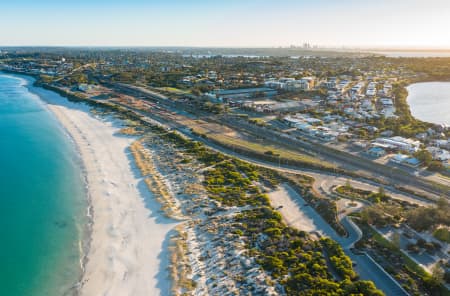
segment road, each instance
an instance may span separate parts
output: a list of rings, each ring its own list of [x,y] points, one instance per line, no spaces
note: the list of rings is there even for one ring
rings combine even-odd
[[[173,120],[170,120],[156,113],[151,113],[129,107],[122,104],[118,104],[142,116],[151,124],[159,124],[171,129],[176,130],[185,136],[193,140],[203,143],[211,149],[229,156],[236,157],[244,161],[251,163],[255,165],[272,169],[283,172],[306,175],[311,177],[315,180],[313,184],[314,191],[322,197],[329,197],[333,194],[331,191],[333,187],[345,185],[349,181],[353,187],[365,190],[377,191],[381,185],[371,181],[363,179],[359,180],[355,179],[349,179],[338,174],[293,166],[279,163],[278,165],[243,155],[230,149],[219,145],[205,138],[193,134],[190,129]],[[387,194],[394,198],[405,201],[424,206],[431,205],[432,202],[410,194],[404,193],[390,186],[383,186]]]
[[[435,184],[421,177],[411,175],[408,173],[392,167],[388,167],[368,160],[364,158],[331,148],[325,145],[321,145],[317,143],[313,143],[306,140],[292,137],[286,134],[263,127],[258,126],[235,118],[231,118],[224,116],[221,120],[221,122],[239,131],[245,131],[251,134],[257,135],[259,137],[264,137],[267,141],[279,144],[294,150],[304,150],[313,151],[320,154],[321,158],[329,161],[333,163],[337,163],[343,168],[352,171],[357,171],[361,174],[365,174],[373,178],[381,179],[391,185],[399,184],[403,184],[412,188],[416,187],[428,192],[433,193],[438,196],[443,195],[449,197],[449,189],[439,187]]]
[[[360,239],[362,235],[361,230],[346,216],[340,221],[347,230],[349,235],[346,237],[340,237],[322,217],[309,206],[306,206],[306,202],[291,188],[287,188],[292,203],[285,209],[296,209],[297,213],[293,213],[295,220],[295,215],[301,211],[302,215],[301,219],[307,219],[312,222],[318,233],[329,237],[337,241],[343,248],[346,254],[356,263],[355,269],[362,279],[373,281],[377,287],[383,291],[387,296],[408,295],[395,280],[380,267],[371,257],[366,254],[357,255],[350,250],[356,242]],[[169,121],[165,118],[152,114],[124,106],[140,115],[144,116],[143,119],[155,125],[155,121],[167,128],[175,129],[191,139],[202,142],[212,149],[228,155],[238,157],[243,160],[258,165],[287,172],[307,174],[316,179],[316,183],[325,184],[341,185],[348,180],[344,178],[340,178],[336,175],[328,173],[321,173],[311,170],[307,170],[282,166],[277,167],[271,164],[248,158],[210,142],[206,139],[193,135],[189,129],[173,121]],[[404,195],[403,198],[414,202],[418,202],[416,198]],[[373,185],[361,182],[366,188]]]
[[[286,134],[263,127],[260,127],[227,115],[221,117],[216,115],[212,117],[212,114],[199,110],[185,104],[181,105],[167,97],[156,92],[140,87],[122,84],[108,85],[118,91],[137,96],[161,103],[166,109],[176,112],[182,110],[191,112],[205,120],[228,126],[233,129],[250,133],[260,137],[263,136],[267,141],[280,144],[295,150],[305,151],[318,154],[322,158],[333,163],[337,163],[345,169],[356,172],[369,177],[381,179],[391,185],[396,185],[401,184],[414,190],[433,193],[436,198],[442,195],[449,196],[449,188],[438,187],[422,177],[414,176],[395,168],[385,166],[368,160],[364,158],[331,148],[327,146],[305,140],[297,139]]]
[[[387,296],[396,296],[409,295],[393,277],[391,276],[367,254],[354,254],[351,250],[355,243],[362,238],[362,232],[347,216],[341,220],[342,225],[347,229],[349,235],[346,237],[339,236],[329,224],[311,207],[307,203],[302,197],[287,184],[282,184],[284,197],[270,195],[271,201],[274,207],[283,206],[279,210],[285,220],[290,226],[295,227],[301,230],[326,236],[338,242],[342,247],[344,251],[354,263],[354,269],[359,275],[361,279],[373,281],[377,287],[383,291]]]
[[[311,177],[315,180],[313,186],[316,192],[325,197],[332,195],[332,188],[338,186],[344,185],[348,182],[356,188],[373,191],[377,192],[381,185],[374,182],[370,182],[365,180],[361,180],[351,179],[327,172],[323,172],[315,170],[295,167],[284,164],[275,165],[272,163],[263,161],[243,155],[241,154],[213,143],[207,139],[192,134],[191,131],[183,127],[172,126],[172,127],[191,139],[201,142],[210,148],[229,156],[235,157],[253,164],[259,166],[272,169],[283,172],[306,175]],[[390,187],[384,187],[386,194],[390,195],[393,198],[424,206],[428,206],[434,203],[432,202],[415,196],[400,192],[394,188]]]
[[[333,149],[342,150],[348,153],[348,154],[357,156],[362,158],[369,162],[375,162],[384,165],[389,168],[397,169],[406,172],[412,176],[418,176],[433,182],[441,184],[450,187],[450,178],[441,175],[437,173],[433,173],[423,168],[419,168],[407,166],[399,164],[394,164],[388,160],[395,154],[389,154],[377,159],[372,158],[372,157],[365,153],[365,149],[361,148],[357,148],[353,147],[349,149],[347,144],[341,143],[341,144],[330,142],[325,143],[321,140],[302,131],[296,129],[292,129],[289,125],[278,120],[274,121],[271,121],[270,124],[280,130],[286,133],[286,130],[291,129],[290,134],[295,137],[303,138],[313,143],[326,146]]]

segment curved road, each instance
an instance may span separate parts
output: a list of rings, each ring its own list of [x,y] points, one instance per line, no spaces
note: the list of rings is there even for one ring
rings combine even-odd
[[[390,275],[368,255],[364,253],[360,254],[354,254],[351,250],[355,243],[362,238],[362,232],[357,225],[346,216],[341,221],[342,225],[347,229],[349,235],[346,237],[339,236],[335,231],[312,207],[308,206],[306,201],[295,191],[288,185],[284,183],[285,194],[288,195],[281,199],[275,200],[271,197],[272,204],[276,207],[283,205],[279,210],[282,215],[286,219],[288,224],[303,231],[302,224],[308,224],[308,232],[316,233],[327,236],[336,241],[341,245],[344,251],[351,259],[354,264],[354,269],[359,275],[361,279],[373,281],[377,287],[383,291],[388,296],[398,296],[409,295],[394,278]],[[300,221],[295,218],[298,216]],[[284,204],[280,204],[281,200]]]
[[[371,281],[388,296],[397,296],[409,295],[398,283],[394,278],[393,278],[367,254],[354,254],[350,249],[362,236],[361,230],[346,216],[340,221],[350,234],[346,237],[340,237],[322,217],[310,207],[306,205],[305,201],[294,191],[293,196],[298,209],[313,220],[322,234],[330,237],[338,242],[343,248],[345,252],[355,264],[355,269],[362,279]],[[206,139],[193,135],[189,129],[177,123],[158,118],[158,122],[165,127],[175,129],[189,138],[203,143],[212,149],[221,153],[238,158],[256,165],[286,172],[297,173],[308,175],[314,178],[316,189],[322,189],[324,194],[328,195],[331,187],[338,185],[343,185],[347,182],[347,178],[343,178],[333,174],[304,169],[294,168],[284,165],[276,166],[272,164],[250,158],[234,152],[210,142]],[[386,192],[395,198],[409,201],[418,204],[430,204],[431,202],[412,196],[396,192],[389,188],[385,188]],[[379,187],[367,182],[363,182],[356,180],[350,180],[351,184],[357,183],[358,188],[375,191]],[[137,113],[146,117],[142,119],[155,124],[154,120],[150,118],[148,113],[137,110],[132,110]],[[159,122],[163,120],[166,124]]]
[[[332,173],[318,171],[309,169],[294,167],[282,164],[278,166],[271,163],[255,159],[241,154],[213,143],[204,138],[202,138],[192,134],[191,131],[186,128],[179,128],[178,126],[177,130],[186,136],[197,141],[201,142],[210,148],[229,156],[236,157],[242,160],[253,164],[259,166],[272,169],[283,172],[306,175],[315,179],[313,187],[320,195],[325,196],[332,194],[331,189],[336,186],[345,185],[349,181],[352,186],[363,190],[378,191],[380,185],[373,182],[346,178]],[[433,204],[431,201],[407,194],[401,193],[397,190],[390,187],[383,187],[386,193],[393,198],[409,202],[423,206],[428,206]]]

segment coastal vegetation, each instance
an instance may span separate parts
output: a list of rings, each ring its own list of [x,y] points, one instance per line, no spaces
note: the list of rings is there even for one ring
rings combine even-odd
[[[163,178],[156,168],[148,150],[145,149],[140,139],[131,144],[130,149],[136,164],[144,178],[144,181],[148,188],[154,195],[161,205],[161,209],[168,217],[181,219],[182,215],[181,210],[177,204],[173,195],[167,187],[163,180]]]
[[[215,143],[219,144],[232,150],[246,155],[250,155],[269,160],[273,162],[279,162],[283,164],[291,163],[292,164],[301,164],[305,166],[324,168],[332,170],[334,167],[330,164],[313,157],[304,153],[302,154],[298,152],[281,147],[278,145],[274,145],[263,143],[257,139],[253,139],[249,140],[217,133],[210,135],[203,132],[196,127],[192,129],[196,135],[200,135]]]
[[[442,277],[440,278],[427,272],[414,261],[401,251],[396,243],[388,240],[375,231],[366,221],[354,218],[354,220],[363,232],[363,237],[356,245],[357,248],[369,251],[371,255],[375,257],[382,267],[403,285],[401,286],[412,295],[449,295],[447,290],[442,284]]]
[[[229,161],[231,159],[219,153],[211,151],[198,142],[188,140],[174,132],[170,132],[160,127],[150,127],[150,130],[157,134],[166,141],[170,141],[176,145],[184,149],[186,154],[201,162],[206,166],[211,167],[211,170],[205,170],[205,186],[208,186],[206,180],[211,177],[212,186],[206,187],[209,197],[214,200],[219,202],[221,206],[228,207],[241,207],[245,206],[256,207],[262,207],[269,206],[267,198],[264,194],[258,191],[253,191],[255,182],[263,182],[263,178],[264,174],[258,173],[250,180],[246,180],[246,172],[253,177],[252,170],[240,169],[235,161]],[[333,201],[323,200],[318,203],[311,203],[332,227],[336,229],[338,233],[345,234],[345,231],[337,221],[336,216],[336,209],[333,205]],[[300,275],[288,281],[281,281],[281,278],[276,278],[278,269],[273,269],[271,264],[278,267],[281,259],[272,255],[273,262],[265,264],[261,261],[258,261],[265,270],[274,277],[275,282],[279,282],[288,289],[289,285],[294,288],[291,295],[295,295],[295,289],[302,286],[296,286],[303,281]],[[374,288],[372,283],[368,282],[353,280],[350,285],[339,284],[337,291],[345,290],[344,294],[349,291],[367,290],[376,295],[379,291]],[[345,268],[349,266],[344,261],[332,259],[325,255],[324,259],[335,272],[341,276],[346,273],[352,274]],[[266,234],[272,236],[278,236],[283,229],[276,227],[268,230]],[[316,283],[305,281],[302,285],[311,285],[318,288],[322,286]],[[235,233],[245,236],[245,232],[241,229],[237,229]],[[279,182],[280,178],[271,178],[272,181],[278,180],[272,184]],[[305,195],[306,199],[314,195]],[[148,124],[144,123],[145,128],[149,128]],[[277,156],[274,152],[274,155],[267,155],[273,157]],[[131,118],[136,116],[130,113]],[[323,251],[326,255],[326,250],[324,247]],[[207,175],[212,171],[211,175]],[[301,188],[306,184],[302,184]],[[271,274],[275,271],[275,275]]]
[[[232,161],[224,161],[215,165],[213,169],[209,170],[205,173],[205,177],[206,189],[208,190],[210,198],[212,198],[227,206],[244,206],[249,204],[255,206],[268,205],[269,201],[267,195],[261,193],[252,182],[257,180],[258,174],[256,170],[249,165],[231,160]]]
[[[444,197],[439,200],[435,206],[425,207],[419,207],[402,214],[406,217],[407,222],[410,226],[418,231],[431,230],[441,225],[450,225],[450,202]]]
[[[78,90],[81,84],[114,85],[119,82],[147,87],[152,91],[155,87],[174,98],[171,103],[199,101],[193,106],[213,116],[230,111],[221,104],[216,104],[199,97],[214,89],[205,69],[210,67],[223,75],[239,74],[220,87],[227,88],[260,85],[262,74],[292,66],[291,59],[283,57],[262,57],[253,61],[241,57],[233,60],[216,57],[199,60],[164,53],[150,54],[141,59],[142,55],[122,53],[128,60],[124,64],[107,62],[110,66],[83,65],[82,61],[96,60],[90,56],[82,58],[78,56],[69,57],[78,71],[58,78],[42,74],[37,84],[69,97],[72,101],[84,101],[93,106],[112,110],[130,121],[119,133],[141,137],[130,146],[130,151],[146,185],[161,204],[161,209],[168,217],[186,219],[197,223],[182,223],[170,241],[170,273],[174,283],[172,292],[176,295],[189,294],[197,288],[197,283],[191,277],[193,270],[191,266],[195,260],[209,262],[221,252],[220,263],[226,266],[205,285],[213,289],[222,285],[221,279],[233,280],[236,290],[249,282],[246,277],[254,267],[264,279],[256,284],[266,285],[290,295],[382,295],[372,282],[360,281],[350,261],[338,243],[328,238],[317,239],[307,233],[286,225],[277,210],[272,207],[266,193],[283,183],[287,183],[341,235],[346,235],[345,228],[338,222],[336,201],[322,197],[314,191],[311,178],[296,174],[283,173],[259,167],[215,151],[168,128],[154,125],[136,113],[114,102],[89,99]],[[399,250],[395,243],[388,241],[371,228],[406,223],[418,231],[428,231],[443,242],[449,240],[449,204],[441,199],[436,207],[418,207],[409,203],[396,200],[386,195],[381,186],[379,192],[372,192],[345,185],[334,189],[338,195],[352,199],[359,199],[371,204],[355,217],[365,236],[357,247],[372,251],[385,261],[385,269],[397,278],[408,291],[414,294],[440,292],[440,281],[425,272]],[[269,140],[259,142],[259,134],[234,137],[223,133],[211,134],[200,128],[191,127],[194,134],[235,152],[274,164],[293,165],[357,177],[358,173],[345,171],[317,158],[313,153],[294,151],[278,145],[266,145]],[[446,76],[450,69],[446,61],[432,69],[424,66],[424,75],[418,75],[417,61],[405,60],[405,67],[411,70],[393,85],[393,96],[398,118],[369,120],[365,123],[378,127],[380,131],[392,131],[396,135],[411,137],[427,132],[433,125],[415,119],[409,111],[405,86],[412,81]],[[317,77],[326,78],[331,75],[340,76],[345,75],[358,76],[379,66],[396,68],[397,61],[380,57],[368,57],[352,62],[352,69],[348,70],[348,59],[334,58],[331,68],[315,58],[302,61],[309,70],[296,74],[299,78],[316,69]],[[432,160],[426,150],[420,150],[415,156],[432,170],[441,170],[443,165]],[[195,242],[210,246],[198,259],[190,252],[197,247],[189,245],[188,237],[203,238]],[[238,266],[236,257],[248,263],[246,273],[238,270],[234,275],[229,266]],[[419,241],[411,249],[437,249],[436,245]],[[265,121],[247,116],[246,125],[266,126]],[[178,65],[160,70],[161,64],[155,66],[162,57]],[[376,135],[362,129],[355,131],[355,135],[367,140]],[[186,76],[194,76],[189,86],[181,80]],[[325,96],[325,88],[308,95]],[[241,77],[247,71],[251,73],[253,81]]]
[[[450,208],[448,200],[441,198],[436,205],[427,207],[414,205],[407,202],[390,199],[385,202],[377,203],[365,208],[359,215],[362,222],[379,227],[384,227],[388,225],[398,225],[405,222],[411,228],[419,232],[427,231],[427,232],[435,234],[433,235],[444,242],[448,239],[448,231],[446,227],[450,222],[450,217],[448,214]]]
[[[378,192],[374,192],[367,190],[360,189],[353,187],[349,184],[347,184],[342,186],[338,186],[335,190],[340,196],[345,197],[351,199],[359,199],[372,202],[373,203],[388,202],[391,198],[391,197],[385,194],[383,187],[379,188]]]
[[[193,159],[203,164],[204,187],[209,198],[219,203],[217,209],[212,212],[207,206],[205,214],[223,211],[228,208],[238,208],[242,209],[229,222],[230,232],[238,235],[245,243],[247,251],[270,276],[273,282],[283,285],[288,295],[299,295],[299,291],[311,294],[349,295],[349,293],[361,293],[365,295],[383,295],[371,282],[359,281],[350,261],[337,243],[329,239],[314,240],[306,233],[288,226],[283,222],[279,213],[271,207],[268,197],[259,189],[263,183],[273,189],[281,182],[289,181],[329,222],[337,221],[335,209],[326,214],[332,207],[325,205],[325,200],[318,200],[311,191],[312,179],[305,176],[283,175],[270,169],[257,167],[253,165],[208,149],[203,144],[188,139],[175,132],[168,131],[161,127],[146,125],[146,132],[176,146],[183,151],[184,159]],[[140,141],[136,141],[131,149],[142,174],[148,177],[154,173],[152,167],[148,165],[148,155],[144,152],[145,148]],[[186,291],[193,288],[191,281],[187,278],[181,279],[183,271],[173,266],[171,272],[177,283],[177,291]],[[180,236],[174,241],[172,257],[184,262],[181,255],[185,238]],[[172,207],[173,203],[167,203],[168,208]],[[333,273],[337,274],[339,278],[334,278]]]
[[[450,243],[450,230],[446,228],[442,227],[437,229],[433,232],[434,237],[443,242]]]
[[[374,204],[364,209],[355,220],[363,231],[364,235],[363,239],[357,243],[357,247],[370,250],[378,257],[384,268],[401,282],[406,290],[414,294],[429,293],[432,295],[447,295],[441,281],[421,268],[403,252],[399,248],[399,243],[394,239],[390,242],[372,228],[372,226],[379,228],[404,224],[419,232],[425,231],[432,234],[438,239],[445,243],[448,238],[448,229],[443,225],[450,225],[448,212],[450,208],[448,200],[441,198],[435,206],[423,207],[416,206],[402,201],[397,201],[393,199],[388,199]],[[434,242],[428,242],[423,239],[418,239],[416,244],[408,244],[407,248],[410,253],[425,252],[434,253],[442,248],[441,244]],[[365,198],[371,194],[369,193]]]
[[[308,234],[289,227],[282,222],[280,214],[271,208],[268,197],[258,189],[257,182],[274,185],[282,180],[276,172],[268,169],[260,169],[255,166],[210,150],[197,142],[189,140],[174,132],[167,132],[160,129],[160,136],[185,149],[185,153],[194,155],[197,160],[202,162],[209,168],[204,172],[205,178],[205,186],[209,197],[227,207],[251,207],[251,210],[244,210],[233,219],[233,232],[239,234],[245,240],[249,250],[256,257],[259,264],[270,273],[274,280],[286,286],[289,295],[296,295],[301,287],[310,293],[333,293],[337,295],[345,295],[349,291],[359,292],[365,295],[383,295],[371,282],[358,281],[350,260],[343,252],[341,248],[337,243],[330,240],[316,241],[310,239]],[[332,268],[346,280],[336,281],[330,273],[326,263],[328,259],[331,263]],[[294,183],[300,189],[311,180],[301,178]],[[301,192],[306,194],[309,190],[307,185]],[[327,253],[329,257],[323,256]]]
[[[310,239],[308,234],[287,226],[282,222],[280,214],[267,207],[261,207],[256,209],[244,212],[236,217],[237,223],[233,225],[245,239],[252,253],[258,258],[257,262],[272,275],[274,279],[285,285],[287,295],[348,295],[354,293],[360,293],[364,295],[384,295],[370,282],[357,280],[350,260],[343,252],[340,246],[335,242],[329,239],[325,239],[318,241]],[[334,279],[327,266],[327,260],[331,261],[331,267],[345,280],[339,281]]]
[[[170,240],[169,246],[170,256],[169,270],[172,281],[171,295],[176,296],[187,295],[194,290],[196,285],[195,281],[188,277],[192,272],[188,258],[187,233],[184,231],[182,226],[177,226]]]
[[[419,77],[420,81],[426,80],[431,81],[446,81],[450,80],[450,58],[446,57],[432,57],[428,58],[406,58],[390,59],[395,61],[396,64],[401,65],[407,68],[416,73],[424,74],[426,77]]]
[[[273,150],[264,149],[263,145],[259,144],[254,141],[248,141],[241,139],[232,138],[219,134],[211,135],[201,132],[197,132],[195,127],[192,132],[202,137],[207,137],[209,141],[213,142],[244,155],[279,164],[296,165],[309,168],[344,174],[351,177],[362,177],[359,173],[348,171],[326,162],[317,159],[307,154],[293,152],[284,148],[276,148]],[[142,122],[140,116],[122,106],[106,101],[99,101],[88,99],[79,94],[70,93],[57,87],[44,84],[43,86],[56,91],[67,97],[71,100],[87,102],[92,105],[107,108],[117,112],[126,118],[134,119]],[[432,160],[428,167],[433,170],[439,171],[443,169],[442,164]],[[399,190],[418,195],[418,194],[403,186],[399,185],[393,185]],[[366,175],[364,178],[374,181],[380,184],[385,184],[384,180]],[[439,188],[439,190],[444,191],[448,189],[445,185],[429,181],[432,182],[435,188]],[[396,173],[403,174],[404,172],[396,169]],[[255,148],[255,144],[261,146]],[[428,199],[428,196],[422,196]]]

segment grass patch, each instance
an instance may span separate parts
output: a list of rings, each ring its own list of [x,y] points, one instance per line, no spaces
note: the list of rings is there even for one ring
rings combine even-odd
[[[237,149],[244,150],[250,150],[257,153],[262,154],[267,154],[268,151],[272,151],[272,155],[278,156],[282,160],[303,162],[313,164],[319,165],[327,167],[331,169],[333,167],[330,163],[322,161],[309,155],[303,154],[279,147],[274,145],[257,143],[248,141],[243,139],[232,138],[225,135],[214,135],[213,140],[222,144],[229,147],[233,147]]]
[[[178,94],[188,94],[191,92],[187,90],[184,90],[172,87],[162,87],[160,88],[156,88],[159,90],[171,93]]]
[[[433,236],[437,239],[444,242],[449,243],[450,243],[450,232],[448,229],[444,228],[438,228],[438,229],[434,231]]]

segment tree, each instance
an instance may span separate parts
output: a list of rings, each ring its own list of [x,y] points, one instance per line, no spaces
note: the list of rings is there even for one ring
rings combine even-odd
[[[445,211],[450,210],[450,203],[448,199],[444,197],[440,197],[437,202],[437,203],[436,207]]]
[[[196,96],[200,96],[201,95],[201,91],[197,88],[193,88],[192,90],[191,88],[191,93]]]
[[[345,185],[346,189],[351,189],[352,187],[350,182],[347,178]]]
[[[417,246],[422,247],[420,248],[424,248],[426,243],[427,243],[425,239],[421,238],[420,237],[417,241]]]
[[[423,283],[425,288],[432,294],[430,295],[438,295],[440,294],[436,294],[439,292],[440,282],[436,280],[437,279],[432,276],[425,276],[423,279]]]
[[[382,296],[385,294],[384,293],[376,288],[373,282],[360,280],[352,283],[344,281],[344,287],[345,295],[358,295],[377,296]]]
[[[392,236],[392,244],[394,245],[398,248],[402,247],[401,246],[401,237],[399,233],[398,232],[394,232]]]
[[[444,277],[445,282],[448,284],[450,284],[450,271],[446,271]]]
[[[385,192],[384,187],[380,186],[378,189],[378,193],[380,197],[384,197],[386,195]]]
[[[444,165],[439,161],[431,161],[429,165],[428,164],[428,169],[431,171],[436,171],[438,172],[444,170]]]
[[[438,263],[434,265],[431,270],[431,277],[436,284],[439,285],[443,284],[444,280],[444,276],[445,272],[444,271],[441,267],[439,263]]]
[[[428,166],[431,162],[433,158],[432,159],[432,154],[428,151],[424,149],[417,151],[414,155],[416,158],[422,162],[423,162],[424,165]]]
[[[431,253],[435,251],[435,247],[434,244],[430,243],[432,242],[428,242],[426,243],[425,243],[424,247],[427,251],[427,252]]]

